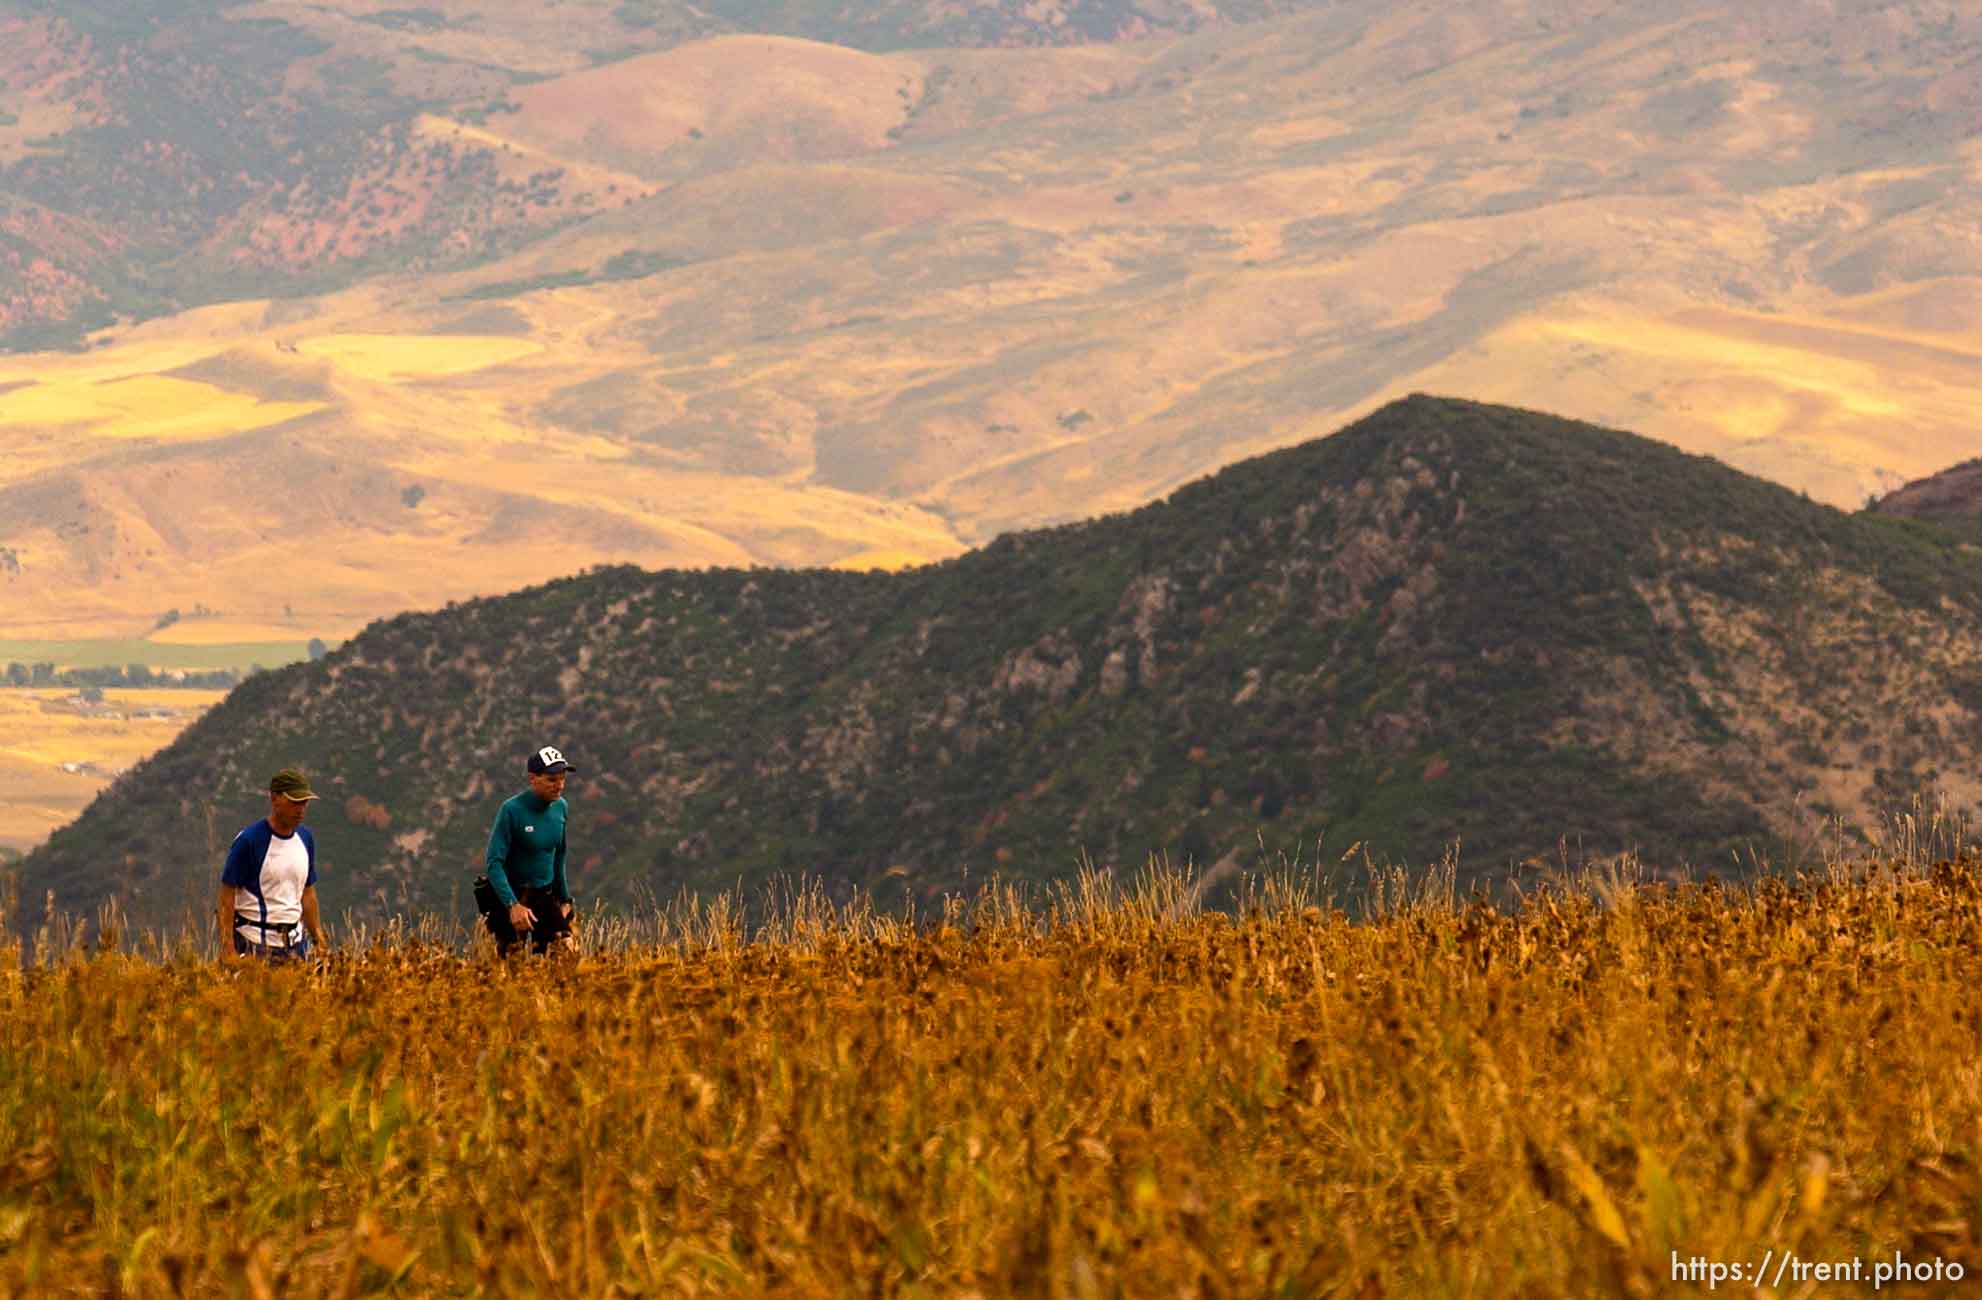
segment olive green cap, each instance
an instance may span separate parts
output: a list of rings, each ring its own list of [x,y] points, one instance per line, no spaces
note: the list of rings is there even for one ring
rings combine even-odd
[[[311,789],[308,779],[299,769],[285,767],[271,778],[269,788],[271,794],[283,796],[295,802],[305,802],[318,797]]]

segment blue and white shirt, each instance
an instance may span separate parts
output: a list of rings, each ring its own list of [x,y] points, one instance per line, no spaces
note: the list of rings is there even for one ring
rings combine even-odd
[[[236,887],[235,904],[237,917],[259,924],[248,927],[248,936],[253,942],[274,945],[295,940],[302,915],[303,890],[316,883],[314,840],[309,828],[301,826],[289,837],[277,836],[265,818],[243,829],[233,840],[222,875],[222,883]]]

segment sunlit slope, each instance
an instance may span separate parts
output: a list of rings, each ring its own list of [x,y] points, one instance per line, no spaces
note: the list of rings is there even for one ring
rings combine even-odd
[[[169,321],[68,365],[39,356],[0,363],[0,426],[25,453],[0,465],[0,577],[6,629],[16,636],[141,633],[166,610],[204,605],[232,621],[270,621],[311,634],[341,636],[377,616],[629,558],[657,567],[838,557],[929,560],[958,550],[942,522],[921,511],[800,482],[746,482],[646,454],[605,438],[556,430],[514,414],[515,393],[542,382],[530,369],[547,345],[517,337],[266,330],[257,323],[187,342]],[[277,400],[271,393],[307,394],[307,400]],[[35,423],[59,410],[60,424]]]
[[[595,159],[650,180],[675,180],[752,164],[814,162],[878,152],[905,140],[917,140],[1038,113],[1114,92],[1132,80],[1151,56],[1151,46],[1101,47],[1037,51],[907,51],[881,54],[769,34],[727,36],[646,54],[517,89],[510,97],[516,108],[491,121],[488,128],[505,140],[554,156]]]
[[[520,90],[513,95],[521,110],[499,121],[506,134],[558,154],[609,158],[644,176],[658,178],[722,168],[738,161],[795,161],[854,155],[884,148],[922,90],[922,79],[913,63],[829,45],[770,36],[738,36],[638,57]]]
[[[940,508],[973,540],[1013,526],[1135,503],[1218,461],[1301,438],[1411,388],[1476,391],[1642,428],[1844,504],[1972,453],[1973,276],[1982,269],[1962,206],[1979,173],[1955,109],[1967,102],[1962,55],[1977,35],[1958,22],[1945,49],[1904,26],[1841,35],[1802,28],[1789,8],[1641,15],[1480,5],[1425,16],[1357,8],[1062,66],[1093,81],[1080,101],[1043,102],[1025,119],[921,136],[936,107],[912,113],[892,146],[854,161],[744,166],[697,177],[554,238],[479,283],[569,274],[637,247],[690,264],[644,280],[557,290],[600,307],[600,337],[649,351],[667,372],[573,388],[552,409],[586,428],[665,419],[660,438],[733,458],[766,455],[764,422],[782,420],[775,456],[834,485]],[[916,55],[932,106],[964,104],[1020,61],[978,51],[963,59]],[[910,58],[894,54],[862,83],[864,96]],[[1895,130],[1915,141],[1903,167],[1889,155]],[[1760,36],[1773,43],[1767,65],[1747,53]]]
[[[1981,453],[1982,249],[1972,222],[1982,163],[1968,123],[1982,108],[1982,27],[1966,18],[1816,22],[1794,5],[1661,8],[1471,3],[1424,13],[1358,3],[1251,27],[1110,49],[872,53],[777,37],[720,36],[602,64],[549,53],[496,113],[478,99],[420,127],[480,141],[521,181],[561,165],[600,211],[468,272],[402,272],[317,298],[221,306],[104,333],[88,353],[0,359],[0,594],[10,623],[145,623],[162,608],[200,601],[244,620],[287,606],[338,632],[399,608],[501,590],[596,563],[852,564],[940,557],[1009,529],[1133,506],[1232,459],[1313,436],[1417,388],[1499,399],[1640,430],[1843,505]],[[421,48],[472,48],[457,14]]]

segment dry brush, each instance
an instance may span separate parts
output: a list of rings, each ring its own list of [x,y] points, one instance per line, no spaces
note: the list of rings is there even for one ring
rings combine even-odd
[[[1404,890],[1362,922],[1293,890],[1268,891],[1237,915],[1202,913],[1181,883],[1154,874],[1120,889],[1096,875],[1035,902],[995,889],[919,925],[800,896],[751,934],[730,906],[679,909],[643,934],[594,930],[576,961],[500,963],[401,933],[352,942],[319,969],[221,971],[191,952],[75,951],[0,970],[0,1292],[168,1294],[896,1294],[1479,1295],[1696,1294],[1672,1277],[1671,1258],[1937,1256],[1976,1271],[1982,1093],[1975,982],[1982,969],[1982,873],[1960,861],[1726,886],[1618,884],[1548,890],[1509,908]]]

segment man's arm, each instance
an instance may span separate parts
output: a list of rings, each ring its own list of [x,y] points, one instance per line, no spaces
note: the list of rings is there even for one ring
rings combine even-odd
[[[258,887],[258,867],[249,827],[237,835],[231,844],[223,867],[217,905],[217,919],[219,930],[219,957],[224,962],[236,959],[235,936],[236,909],[239,890],[245,887]]]
[[[551,884],[553,895],[562,905],[562,911],[568,918],[572,912],[572,901],[566,876],[567,838],[561,837],[554,853],[553,874]]]
[[[506,862],[510,849],[511,834],[506,804],[499,809],[492,826],[485,856],[485,873],[500,902],[506,907],[515,905],[518,901],[506,875]]]
[[[320,922],[318,898],[314,885],[309,885],[304,888],[301,903],[302,919],[305,927],[313,942],[321,949],[328,949],[328,941]]]
[[[236,887],[223,882],[219,887],[217,906],[217,919],[219,931],[219,959],[224,962],[237,959],[234,943],[234,926]]]
[[[528,929],[536,923],[534,912],[518,900],[506,875],[505,863],[510,849],[512,832],[509,824],[508,807],[506,803],[498,810],[491,832],[485,858],[485,873],[500,902],[507,910],[511,926],[521,931]]]

